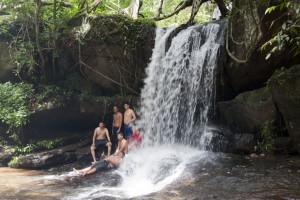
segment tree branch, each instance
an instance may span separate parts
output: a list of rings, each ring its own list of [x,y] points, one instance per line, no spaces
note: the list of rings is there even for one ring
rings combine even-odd
[[[176,14],[177,14],[182,10],[188,7],[192,6],[193,0],[187,0],[180,2],[176,8],[171,14],[165,15],[162,17],[155,17],[154,20],[157,21],[158,21],[169,18],[175,15]]]
[[[160,3],[159,8],[155,17],[155,18],[159,18],[162,13],[162,7],[164,3],[164,0],[161,0]]]
[[[5,11],[1,11],[0,9],[0,16],[9,15],[10,15],[10,13]]]
[[[188,24],[194,23],[193,22],[195,17],[199,10],[199,9],[203,3],[207,2],[209,0],[193,0],[192,10],[190,18],[187,23]]]
[[[54,5],[54,1],[43,0],[42,2],[41,0],[41,6],[49,6],[52,5],[50,6]],[[71,8],[73,5],[71,3],[62,1],[58,1],[60,2],[56,2],[59,3],[61,6]]]

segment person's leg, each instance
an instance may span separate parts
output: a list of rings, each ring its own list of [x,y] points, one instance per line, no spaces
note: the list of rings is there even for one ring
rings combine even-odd
[[[116,156],[109,156],[111,157],[107,157],[106,159],[111,165],[116,167],[120,166],[121,162],[122,163],[123,160],[124,159]]]
[[[110,156],[111,150],[111,144],[112,146],[111,142],[108,142],[106,145],[108,149],[108,153],[107,156]]]
[[[79,173],[83,173],[88,171],[92,169],[91,167],[89,167],[82,169],[78,170],[74,168],[72,169],[76,172]]]
[[[118,144],[118,140],[117,136],[119,128],[120,127],[113,127],[112,132],[111,140],[112,144],[111,153],[114,153],[116,150]]]
[[[126,125],[124,125],[124,139],[128,140],[130,137],[132,132],[132,128],[130,124]]]
[[[124,125],[123,131],[124,135],[124,140],[125,138],[127,140],[129,137],[130,132],[129,134],[130,131],[130,126],[128,125]]]
[[[83,175],[87,175],[91,174],[96,173],[97,169],[96,171],[96,168],[91,168],[90,170],[83,172]]]
[[[95,151],[96,147],[92,146],[91,147],[91,153],[93,160],[93,162],[96,162],[96,158]]]

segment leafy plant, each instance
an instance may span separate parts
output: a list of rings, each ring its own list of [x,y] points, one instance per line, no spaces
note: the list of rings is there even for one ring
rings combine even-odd
[[[255,151],[269,152],[273,152],[271,151],[275,150],[275,137],[274,124],[275,120],[273,119],[269,119],[271,120],[266,120],[263,124],[259,133],[259,137],[258,144],[255,148]]]
[[[15,146],[14,149],[14,153],[19,155],[21,154],[23,155],[32,153],[40,151],[49,150],[53,149],[61,145],[62,141],[62,139],[56,139],[52,140],[45,140],[33,141],[29,141],[29,143],[22,147],[20,146]]]
[[[17,156],[14,156],[8,164],[9,167],[17,168],[19,165],[19,160]]]
[[[30,109],[31,96],[33,95],[33,85],[24,83],[13,84],[9,82],[0,85],[0,120],[8,125],[8,129],[7,133],[9,133],[11,138],[18,144],[20,145],[22,142],[21,128],[28,122],[29,117],[32,112]]]
[[[277,34],[272,38],[264,44],[262,45],[261,50],[265,50],[271,48],[267,55],[265,59],[269,59],[272,54],[279,52],[289,47],[291,53],[296,57],[296,56],[300,55],[300,4],[294,1],[285,0],[281,0],[278,5],[272,6],[268,8],[265,12],[266,15],[278,10],[282,11],[287,10],[277,20],[281,19],[282,17],[286,17],[289,19],[284,21]],[[273,21],[272,24],[277,22]]]

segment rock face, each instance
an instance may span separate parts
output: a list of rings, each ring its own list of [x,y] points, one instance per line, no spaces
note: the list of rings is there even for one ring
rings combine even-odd
[[[85,154],[89,153],[89,146],[91,143],[91,138],[87,138],[79,142],[57,149],[40,153],[37,153],[19,157],[18,160],[18,168],[37,169],[44,169],[53,167],[74,162],[82,158],[83,154],[85,155]]]
[[[152,49],[154,45],[155,31],[154,25],[131,20],[123,17],[111,17],[97,16],[99,17],[89,19],[90,29],[86,30],[83,37],[81,39],[82,44],[78,50],[78,44],[76,43],[74,56],[81,65],[81,69],[87,79],[96,84],[107,94],[111,95],[118,94],[125,92],[131,94],[138,95],[143,82],[146,67],[152,54]],[[82,55],[79,60],[78,54]]]
[[[72,99],[72,101],[65,102],[63,105],[56,107],[56,106],[45,108],[38,110],[30,116],[30,123],[23,128],[23,132],[25,137],[29,139],[32,138],[36,139],[41,138],[46,135],[51,136],[54,132],[56,135],[60,132],[64,137],[64,134],[76,133],[83,132],[87,130],[92,130],[98,126],[99,121],[104,121],[106,125],[109,130],[112,123],[113,106],[117,105],[122,113],[123,109],[123,103],[125,100],[131,102],[133,110],[136,103],[137,105],[138,98],[134,96],[128,96],[124,97],[119,96],[115,97],[102,97],[86,99]]]
[[[275,119],[277,117],[276,110],[274,103],[272,102],[271,95],[267,87],[252,91],[239,94],[236,98],[230,101],[222,102],[217,103],[218,109],[222,122],[226,124],[232,131],[236,132],[253,134],[260,129],[262,124],[267,120],[271,119]]]
[[[18,167],[22,168],[35,169],[48,168],[59,165],[73,162],[77,160],[76,156],[74,152],[67,152],[60,150],[52,150],[54,151],[45,152],[32,155],[23,156],[18,158],[19,165]]]
[[[266,80],[271,77],[275,70],[283,66],[287,66],[293,63],[300,63],[300,57],[294,58],[288,51],[273,55],[270,59],[266,60],[266,52],[261,51],[259,48],[266,42],[272,38],[285,19],[281,17],[284,11],[275,11],[265,16],[265,11],[268,5],[264,4],[259,0],[247,0],[243,1],[233,1],[232,17],[229,18],[228,27],[229,32],[228,35],[228,52],[237,60],[242,61],[239,63],[232,60],[226,68],[228,79],[232,88],[236,94],[238,93],[255,89],[262,87]],[[276,24],[271,22],[276,19]]]
[[[12,153],[3,151],[0,150],[0,167],[6,167],[8,163],[9,163],[12,158],[13,154],[12,156]]]
[[[230,152],[237,153],[243,153],[248,154],[252,152],[253,152],[255,144],[256,144],[255,138],[253,134],[235,134],[233,138],[233,141],[232,146]]]
[[[270,88],[272,97],[284,119],[289,135],[298,151],[300,154],[300,65],[296,65],[288,69],[283,69],[278,71],[274,73],[270,80]]]
[[[0,82],[4,82],[11,81],[15,80],[16,78],[13,74],[14,66],[15,68],[14,64],[13,64],[9,54],[9,46],[7,42],[4,42],[0,41],[0,53],[1,51],[0,58]]]

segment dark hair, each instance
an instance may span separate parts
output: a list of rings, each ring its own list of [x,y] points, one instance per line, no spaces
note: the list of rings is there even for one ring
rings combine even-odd
[[[124,104],[126,104],[130,106],[130,103],[127,101],[125,101]]]
[[[112,106],[115,107],[118,109],[120,108],[116,105]]]
[[[119,135],[124,136],[123,132],[121,131],[119,131],[118,134],[121,134]]]
[[[102,121],[100,121],[99,124],[102,123],[105,125],[106,124]]]

